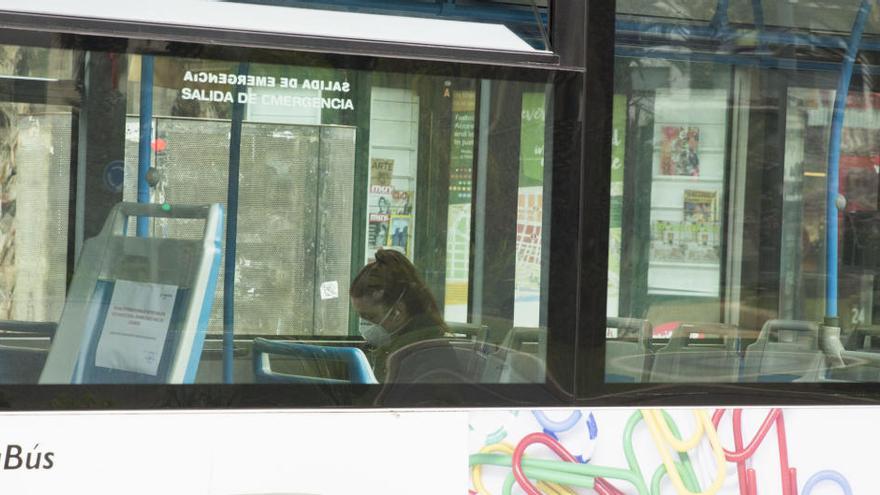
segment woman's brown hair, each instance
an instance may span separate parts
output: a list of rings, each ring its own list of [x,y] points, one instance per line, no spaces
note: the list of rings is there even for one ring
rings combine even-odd
[[[445,324],[433,295],[416,270],[415,266],[400,252],[393,250],[378,249],[375,254],[375,259],[363,267],[351,284],[350,293],[351,297],[356,298],[368,297],[375,302],[380,302],[389,307],[393,305],[399,300],[403,303],[408,314],[412,316],[421,315],[428,317],[431,323],[445,329]]]

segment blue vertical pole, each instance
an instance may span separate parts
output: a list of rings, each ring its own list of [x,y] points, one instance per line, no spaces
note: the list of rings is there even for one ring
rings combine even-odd
[[[244,104],[238,102],[239,94],[246,92],[246,87],[237,85],[234,91],[230,136],[227,200],[226,246],[225,253],[224,278],[223,331],[223,382],[227,384],[233,383],[234,335],[234,284],[236,268],[236,249],[239,188],[241,133],[244,114]],[[240,63],[238,75],[246,75],[248,71],[248,63]]]
[[[712,27],[717,33],[727,31],[728,27],[728,16],[729,0],[718,0],[715,13],[710,23]]]
[[[838,207],[837,203],[839,192],[839,163],[842,131],[849,88],[854,64],[867,18],[871,8],[870,0],[862,0],[849,38],[836,92],[832,116],[827,168],[826,217],[826,321],[835,321],[838,316],[837,300],[838,296]]]
[[[762,0],[752,0],[751,5],[752,3],[753,22],[758,33],[762,35],[764,28],[764,15],[762,3]]]
[[[139,144],[137,190],[137,203],[150,203],[149,185],[146,178],[151,162],[152,125],[153,111],[153,91],[154,57],[150,55],[143,55],[141,59],[140,111],[139,124]],[[136,233],[138,237],[146,237],[148,233],[148,225],[149,219],[145,217],[137,217]]]
[[[765,51],[767,47],[764,38],[764,16],[762,0],[752,0],[753,21],[758,35],[758,47],[763,51]]]

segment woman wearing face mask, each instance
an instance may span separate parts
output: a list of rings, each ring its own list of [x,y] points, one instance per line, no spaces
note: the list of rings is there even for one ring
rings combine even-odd
[[[375,260],[365,265],[351,284],[350,294],[353,307],[364,321],[360,326],[361,333],[370,345],[374,347],[373,358],[374,373],[381,382],[386,376],[386,362],[389,355],[410,344],[429,339],[441,339],[448,330],[441,316],[436,301],[410,261],[398,251],[379,249],[375,255]],[[449,364],[452,365],[456,358],[450,345],[449,350]]]

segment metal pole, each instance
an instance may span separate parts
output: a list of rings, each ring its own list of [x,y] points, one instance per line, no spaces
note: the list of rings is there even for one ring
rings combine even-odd
[[[473,189],[473,222],[474,242],[473,246],[472,289],[471,323],[483,324],[484,278],[486,260],[490,255],[485,252],[486,238],[486,195],[488,176],[488,154],[490,126],[490,118],[492,87],[490,80],[482,79],[480,83],[478,103],[479,102],[477,129],[477,156],[476,183]]]
[[[139,145],[137,191],[137,202],[142,203],[150,203],[149,185],[146,178],[151,162],[152,125],[153,111],[153,91],[154,57],[150,55],[143,55],[141,61],[140,111],[139,124]],[[146,237],[148,233],[149,219],[145,217],[137,217],[136,233],[138,237]]]
[[[227,384],[233,383],[234,335],[234,284],[236,268],[236,250],[240,161],[241,132],[244,115],[244,104],[239,103],[239,94],[247,91],[243,85],[235,86],[231,123],[228,174],[226,239],[224,273],[223,322],[223,381]],[[243,62],[239,66],[238,75],[244,75],[248,74],[248,64]]]
[[[837,301],[838,293],[838,210],[843,206],[838,204],[839,194],[839,163],[842,131],[846,107],[846,103],[854,64],[867,18],[872,6],[869,0],[862,0],[852,28],[842,66],[840,78],[836,92],[832,116],[827,167],[826,214],[826,324],[835,326],[838,315]]]
[[[729,0],[718,0],[715,13],[710,23],[717,33],[722,33],[728,29],[728,16]]]

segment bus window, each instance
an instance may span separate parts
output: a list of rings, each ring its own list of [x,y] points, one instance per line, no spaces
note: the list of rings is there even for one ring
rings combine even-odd
[[[880,360],[874,349],[880,294],[877,276],[878,188],[878,95],[875,80],[856,69],[847,90],[839,99],[835,88],[844,76],[843,50],[858,18],[855,5],[826,22],[840,43],[830,48],[830,40],[815,41],[832,55],[818,63],[812,42],[794,47],[792,39],[810,33],[807,13],[781,4],[769,10],[755,2],[752,10],[682,6],[685,20],[660,20],[658,6],[644,2],[618,3],[612,154],[605,382],[769,382],[880,381]],[[870,53],[876,49],[866,34],[857,56],[859,67],[870,67]],[[634,329],[650,329],[650,335],[633,336]],[[831,132],[834,121],[840,121],[839,132]]]
[[[167,384],[187,383],[363,385],[389,383],[545,383],[548,379],[548,347],[555,343],[548,326],[548,230],[552,211],[554,75],[539,71],[525,73],[464,71],[389,64],[380,70],[363,70],[341,58],[257,53],[253,59],[169,52],[149,55],[90,49],[86,43],[75,48],[3,47],[26,69],[21,84],[49,74],[47,98],[4,102],[0,108],[3,255],[0,259],[0,349],[4,383]]]

